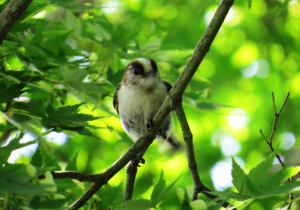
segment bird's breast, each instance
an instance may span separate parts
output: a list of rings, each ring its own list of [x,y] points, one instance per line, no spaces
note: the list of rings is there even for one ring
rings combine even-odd
[[[119,110],[121,118],[124,114],[126,118],[130,116],[126,115],[137,116],[142,116],[146,120],[150,118],[153,118],[163,102],[167,94],[164,84],[159,84],[150,92],[146,92],[141,89],[137,87],[131,87],[123,86],[121,87],[118,95],[119,97]]]

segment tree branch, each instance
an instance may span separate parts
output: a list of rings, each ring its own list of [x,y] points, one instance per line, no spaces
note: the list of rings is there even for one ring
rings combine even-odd
[[[32,1],[33,0],[11,0],[7,5],[0,15],[0,45],[1,45],[4,39],[13,26],[17,21],[19,18],[23,16],[26,10]]]
[[[52,171],[51,173],[53,177],[53,179],[75,179],[81,182],[98,182],[103,179],[102,174],[90,174],[88,175],[74,171]],[[42,179],[44,179],[46,175],[42,174],[37,178]]]
[[[175,106],[181,103],[181,99],[184,92],[186,88],[196,71],[199,65],[208,51],[228,12],[234,1],[235,0],[221,0],[221,1],[207,29],[202,37],[198,43],[192,55],[184,69],[175,84],[170,91],[164,102],[156,115],[153,120],[154,124],[153,128],[143,137],[139,139],[113,164],[105,171],[102,174],[104,178],[98,182],[94,184],[91,188],[69,207],[69,209],[78,209],[86,202],[111,178],[128,163],[131,159],[135,158],[136,154],[144,149],[147,149],[148,147],[153,141],[159,128],[165,119],[171,111],[175,109]]]
[[[208,198],[213,199],[217,198],[217,196],[212,195],[207,192],[210,192],[211,190],[205,186],[202,182],[198,173],[196,160],[195,157],[193,143],[193,136],[189,127],[188,122],[186,118],[182,104],[178,105],[175,110],[182,129],[184,139],[186,146],[186,152],[187,156],[188,164],[192,177],[194,183],[194,187],[193,200],[197,200],[198,194],[201,193],[205,194]],[[226,202],[222,206],[226,207],[230,206],[230,204]]]
[[[273,125],[272,132],[270,136],[270,140],[269,141],[270,145],[272,145],[272,142],[274,134],[276,130],[276,127],[277,121],[279,117],[280,113],[281,113],[284,106],[285,105],[290,94],[288,91],[288,93],[285,100],[282,105],[279,112],[277,114],[276,109],[274,94],[272,91],[272,98],[274,110],[275,117]]]
[[[134,160],[135,164],[132,161],[128,163],[126,172],[127,174],[126,184],[125,188],[125,192],[123,198],[123,200],[130,200],[132,197],[133,192],[134,188],[135,180],[137,172],[138,165],[137,165],[140,161],[148,148],[147,148],[140,152],[139,152]]]
[[[289,91],[288,93],[278,113],[277,114],[276,107],[274,94],[272,91],[272,97],[274,112],[275,117],[273,125],[272,130],[269,141],[268,141],[263,133],[263,132],[260,128],[260,131],[264,139],[272,151],[274,152],[274,149],[272,144],[273,142],[273,137],[275,133],[276,129],[277,122],[280,115],[289,97],[290,93]],[[289,200],[290,200],[290,204],[287,207],[287,209],[291,209],[292,203],[291,201],[293,200],[293,195],[294,194],[290,193]],[[278,154],[276,154],[276,157],[282,166],[283,168],[285,165]],[[291,182],[292,180],[292,178],[288,178],[288,182]]]

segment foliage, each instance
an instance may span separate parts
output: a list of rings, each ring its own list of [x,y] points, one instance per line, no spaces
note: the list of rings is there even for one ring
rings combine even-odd
[[[15,24],[0,48],[0,143],[0,160],[1,164],[0,181],[0,205],[8,209],[65,209],[81,196],[92,184],[65,179],[53,180],[50,172],[57,170],[73,170],[88,174],[100,173],[106,169],[130,147],[132,142],[122,129],[120,122],[112,106],[112,97],[117,84],[121,81],[125,66],[133,59],[140,57],[148,57],[157,61],[161,76],[172,84],[176,81],[206,27],[219,1],[172,1],[168,0],[154,1],[129,0],[111,1],[81,1],[33,0],[23,17]],[[196,158],[201,179],[222,201],[227,200],[244,209],[271,209],[276,206],[284,206],[289,202],[288,193],[299,189],[299,181],[288,183],[282,182],[299,171],[298,167],[279,168],[268,146],[259,133],[260,128],[266,134],[270,133],[274,116],[271,95],[272,90],[275,94],[276,101],[282,101],[287,92],[291,91],[291,96],[278,121],[274,142],[282,142],[277,152],[290,166],[298,164],[299,131],[300,81],[299,60],[299,1],[241,1],[237,0],[213,43],[211,48],[185,92],[183,100],[188,120],[193,134]],[[174,153],[165,142],[155,141],[145,154],[146,164],[139,169],[132,201],[127,202],[128,209],[141,205],[161,209],[219,209],[222,203],[214,203],[201,194],[198,201],[191,201],[193,185],[183,149]],[[120,172],[82,208],[90,210],[97,200],[97,209],[121,208],[125,177],[125,169]],[[173,127],[177,137],[183,142],[179,124],[175,118]],[[0,0],[0,12],[7,4],[8,0]],[[37,178],[43,172],[47,176],[43,181]],[[229,182],[220,182],[227,174],[230,178]]]
[[[280,170],[268,176],[266,176],[271,168],[276,154],[272,153],[266,160],[262,162],[254,168],[249,171],[247,176],[244,171],[236,162],[234,158],[232,158],[232,172],[233,182],[236,192],[213,192],[211,193],[220,197],[217,199],[232,199],[242,201],[238,206],[240,210],[241,209],[248,205],[256,199],[262,199],[292,192],[299,192],[300,188],[299,187],[300,184],[299,181],[295,181],[283,184],[281,183],[299,173],[300,167],[284,167]],[[287,204],[283,202],[281,205],[283,207]]]

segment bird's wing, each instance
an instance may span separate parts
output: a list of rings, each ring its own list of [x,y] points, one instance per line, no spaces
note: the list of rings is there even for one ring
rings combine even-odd
[[[168,93],[171,89],[172,87],[172,85],[166,81],[163,81],[165,86],[166,86],[167,90]]]
[[[121,87],[121,82],[117,87],[115,93],[114,92],[113,102],[113,106],[117,112],[118,116],[119,114],[119,105],[118,94],[119,90]]]

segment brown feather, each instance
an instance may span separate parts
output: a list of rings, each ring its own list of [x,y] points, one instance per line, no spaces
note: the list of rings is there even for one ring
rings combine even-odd
[[[165,87],[166,85],[167,91],[168,92],[171,90],[172,86],[171,84],[166,81],[163,80]]]
[[[120,83],[117,87],[115,93],[114,92],[113,102],[113,106],[117,112],[118,116],[119,114],[119,107],[118,94],[119,90],[121,87],[122,83]]]

